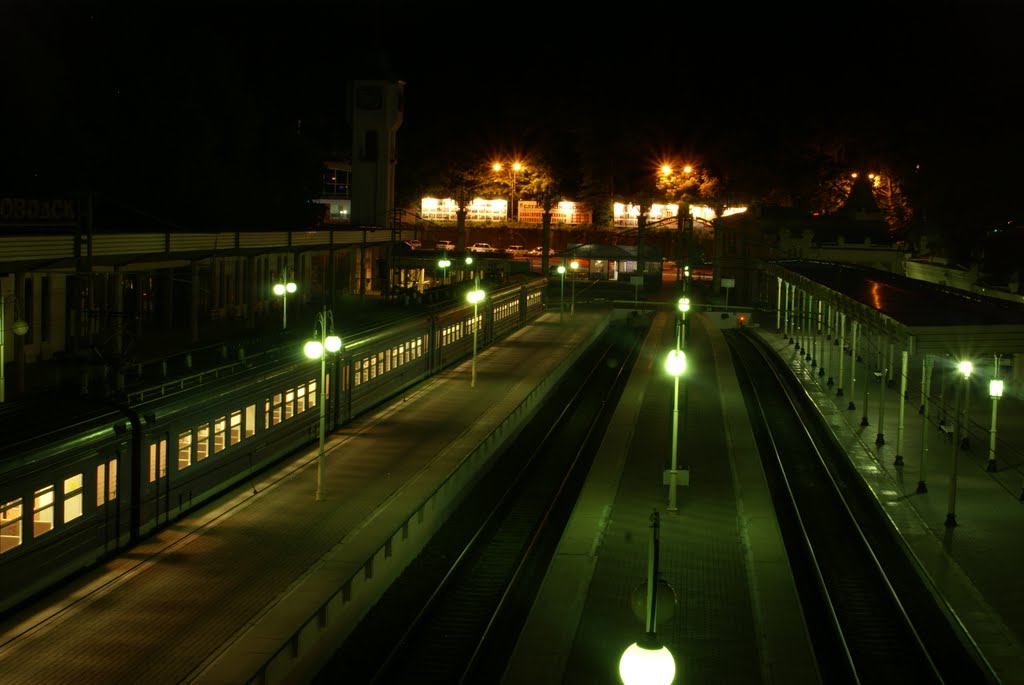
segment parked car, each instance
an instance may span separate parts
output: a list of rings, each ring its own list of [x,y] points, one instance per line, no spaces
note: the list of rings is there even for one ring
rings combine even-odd
[[[422,249],[422,245],[420,240],[412,239],[414,240],[409,240],[405,241],[408,246],[412,249]]]
[[[473,252],[482,253],[496,253],[497,249],[492,246],[488,243],[484,242],[477,242],[468,247],[469,251]]]
[[[455,245],[449,240],[442,240],[436,242],[434,246],[436,250],[455,250]]]
[[[512,244],[505,247],[505,252],[511,256],[515,257],[522,256],[526,255],[528,251],[523,245],[519,244]]]
[[[527,254],[530,256],[543,256],[543,249],[540,245],[536,247],[531,249]],[[548,252],[549,256],[556,254],[556,250],[549,248]]]

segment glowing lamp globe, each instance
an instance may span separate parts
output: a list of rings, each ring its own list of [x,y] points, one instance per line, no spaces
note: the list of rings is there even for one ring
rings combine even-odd
[[[689,298],[684,297],[679,299],[678,303],[678,307],[679,311],[684,312],[684,313],[690,310],[690,302]]]
[[[623,653],[619,663],[619,674],[624,685],[671,685],[675,677],[676,668],[674,658],[668,648],[646,635],[645,638],[629,646]]]
[[[12,330],[15,335],[22,336],[28,333],[29,328],[29,324],[23,320],[18,319],[13,322],[12,326]]]
[[[312,340],[307,342],[306,342],[303,349],[306,356],[311,359],[319,359],[322,355],[324,347],[319,341]]]
[[[678,376],[685,372],[686,368],[686,356],[684,350],[671,350],[668,354],[665,363],[665,368],[668,373],[673,376]]]
[[[327,352],[333,353],[338,352],[341,348],[341,341],[340,337],[333,335],[326,336],[325,345]]]

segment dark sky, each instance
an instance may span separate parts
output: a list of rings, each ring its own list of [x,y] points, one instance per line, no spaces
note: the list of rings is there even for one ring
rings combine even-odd
[[[0,184],[15,189],[36,185],[102,188],[104,192],[172,206],[248,199],[285,207],[316,181],[302,172],[319,158],[343,155],[350,142],[344,115],[348,80],[389,74],[406,82],[406,120],[400,132],[399,168],[423,170],[447,161],[518,154],[565,158],[582,143],[603,152],[624,190],[663,156],[693,157],[732,175],[761,179],[788,174],[789,163],[812,146],[840,150],[850,166],[887,164],[894,169],[915,169],[924,183],[942,185],[940,195],[963,206],[962,213],[1022,219],[1022,59],[1020,2],[857,3],[753,10],[743,3],[664,9],[662,5],[630,5],[611,15],[593,6],[586,15],[529,6],[458,10],[349,3],[166,3],[106,3],[0,0],[0,76],[4,92],[0,134],[5,155]]]

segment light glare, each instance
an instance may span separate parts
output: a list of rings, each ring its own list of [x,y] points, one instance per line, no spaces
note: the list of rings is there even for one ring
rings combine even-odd
[[[648,649],[641,646],[637,643],[633,643],[623,653],[619,663],[619,674],[624,685],[670,685],[674,680],[676,668],[674,659],[669,649],[663,645],[656,649]]]
[[[323,345],[318,341],[312,340],[306,342],[303,349],[306,356],[311,359],[318,359],[322,356],[323,350]]]

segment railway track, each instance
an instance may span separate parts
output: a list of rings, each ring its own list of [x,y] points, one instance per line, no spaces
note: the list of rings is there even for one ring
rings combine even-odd
[[[790,370],[753,333],[736,330],[727,335],[788,553],[824,683],[994,683],[998,681],[942,602],[902,545],[900,538]]]
[[[615,324],[583,356],[542,409],[428,546],[338,649],[315,682],[410,683],[465,683],[498,682],[516,639],[603,436],[603,429],[624,387],[646,328]]]

